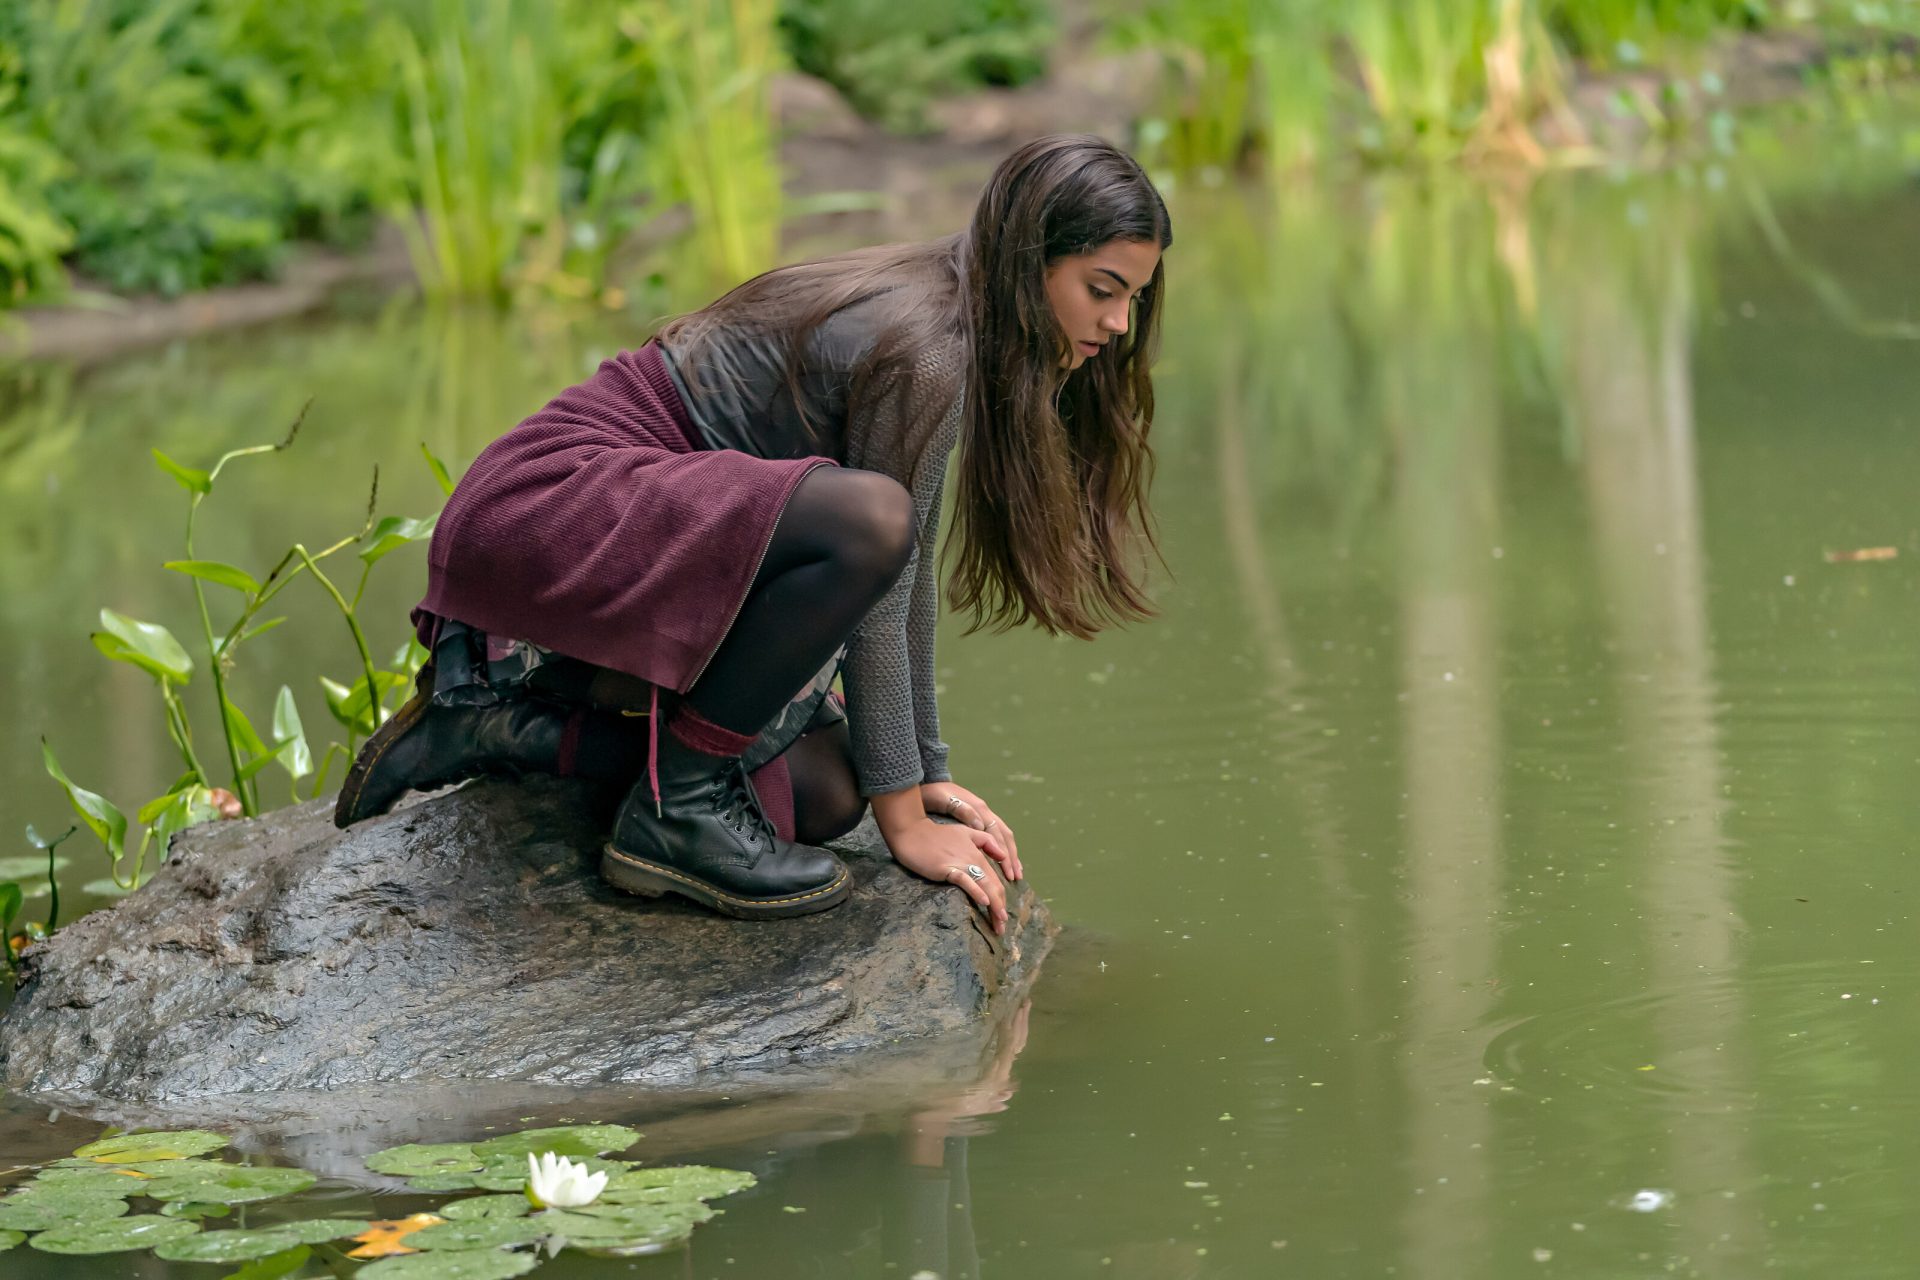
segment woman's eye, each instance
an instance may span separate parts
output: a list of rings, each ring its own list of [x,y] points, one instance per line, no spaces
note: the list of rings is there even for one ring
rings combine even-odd
[[[1090,286],[1089,288],[1092,295],[1095,299],[1103,301],[1108,300],[1113,296],[1110,292],[1105,291],[1099,288]]]

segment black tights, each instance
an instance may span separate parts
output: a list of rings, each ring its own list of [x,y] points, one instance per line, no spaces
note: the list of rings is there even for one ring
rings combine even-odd
[[[795,488],[780,517],[741,610],[705,671],[685,699],[706,720],[743,734],[757,734],[826,663],[905,568],[913,548],[915,528],[912,501],[902,485],[874,472],[822,466],[810,471]],[[817,815],[836,813],[860,799],[852,783],[844,728],[806,735],[790,750],[797,814],[802,808],[802,788],[830,793],[837,803],[807,805]],[[827,774],[846,774],[846,786]]]

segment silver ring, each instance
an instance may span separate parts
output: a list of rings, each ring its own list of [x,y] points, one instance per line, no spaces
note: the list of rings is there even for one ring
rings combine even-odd
[[[950,796],[946,806],[947,811],[951,815],[955,814],[958,808],[964,805],[965,801],[960,797],[956,795]]]
[[[984,829],[986,831],[990,831],[1001,824],[997,818],[988,823]]]
[[[985,874],[981,866],[969,864],[965,869],[967,875],[976,881],[981,881],[985,879]]]

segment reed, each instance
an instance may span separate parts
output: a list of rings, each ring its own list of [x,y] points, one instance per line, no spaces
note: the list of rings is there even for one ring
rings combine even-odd
[[[631,40],[654,50],[660,107],[652,131],[655,190],[666,198],[684,201],[691,218],[691,240],[701,284],[732,284],[775,265],[783,201],[768,95],[768,80],[781,63],[775,30],[776,0],[637,0],[624,10],[620,27]]]

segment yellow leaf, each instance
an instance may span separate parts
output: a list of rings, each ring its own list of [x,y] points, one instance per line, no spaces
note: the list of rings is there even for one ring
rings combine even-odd
[[[347,1256],[362,1259],[369,1259],[418,1252],[402,1243],[405,1237],[417,1231],[443,1222],[447,1220],[431,1213],[420,1212],[401,1219],[373,1221],[367,1231],[352,1237],[360,1246],[349,1251]]]

